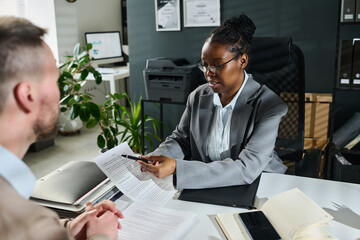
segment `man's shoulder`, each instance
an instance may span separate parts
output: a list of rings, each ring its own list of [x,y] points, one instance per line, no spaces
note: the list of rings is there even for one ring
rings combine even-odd
[[[5,179],[0,176],[0,208],[2,213],[0,216],[0,232],[5,234],[11,239],[67,239],[67,234],[64,228],[60,225],[58,215],[52,211],[20,196]]]

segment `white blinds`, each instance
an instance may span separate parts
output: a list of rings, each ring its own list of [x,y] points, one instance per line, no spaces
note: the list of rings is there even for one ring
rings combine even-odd
[[[0,0],[0,16],[11,16],[26,17],[26,0]]]

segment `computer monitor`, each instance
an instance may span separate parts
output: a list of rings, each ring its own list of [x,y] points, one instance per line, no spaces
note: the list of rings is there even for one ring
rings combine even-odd
[[[90,55],[93,59],[93,63],[95,66],[104,67],[108,66],[111,67],[115,65],[122,65],[126,64],[124,61],[124,57],[123,55],[120,35],[120,31],[109,31],[105,32],[86,32],[85,35],[86,44],[91,43],[93,46],[90,51]]]

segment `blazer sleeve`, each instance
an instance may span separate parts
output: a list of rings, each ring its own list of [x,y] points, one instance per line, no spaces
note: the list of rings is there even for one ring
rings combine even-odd
[[[253,110],[252,116],[249,121],[247,128],[248,136],[245,137],[245,144],[233,159],[230,154],[231,149],[223,155],[228,155],[221,161],[217,161],[207,162],[203,159],[193,160],[183,160],[193,158],[190,147],[198,147],[194,144],[190,144],[190,124],[196,119],[191,119],[191,107],[197,106],[196,101],[196,94],[190,94],[186,108],[178,125],[173,133],[151,154],[168,156],[176,159],[176,173],[174,176],[174,184],[177,189],[190,189],[220,187],[252,183],[262,171],[277,172],[282,173],[286,171],[286,167],[282,163],[274,151],[275,142],[281,117],[285,115],[287,111],[287,106],[276,94],[268,89],[261,94],[251,103]]]
[[[194,100],[195,91],[189,94],[187,101],[186,106],[179,123],[176,128],[171,135],[167,137],[165,141],[160,144],[158,148],[148,155],[163,155],[177,159],[183,159],[186,157],[190,157],[191,153],[190,134],[191,110]]]
[[[246,184],[250,184],[260,175],[262,171],[284,173],[287,168],[278,157],[274,151],[275,142],[281,117],[285,115],[287,111],[287,106],[278,96],[273,93],[274,99],[263,99],[255,104],[254,117],[250,119],[249,128],[248,126],[249,136],[244,146],[240,151],[236,159],[232,159],[229,152],[224,154],[229,156],[221,161],[214,161],[206,163],[202,161],[189,161],[181,159],[176,160],[176,189],[188,189],[207,188],[228,186]]]

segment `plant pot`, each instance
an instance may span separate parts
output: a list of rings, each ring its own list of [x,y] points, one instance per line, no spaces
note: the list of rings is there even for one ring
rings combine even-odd
[[[70,119],[70,110],[66,110],[65,112],[60,112],[60,113],[57,125],[58,125],[58,130],[60,134],[64,135],[68,135],[78,133],[80,133],[80,130],[83,126],[83,122],[79,119],[81,118],[77,118],[73,120]]]

